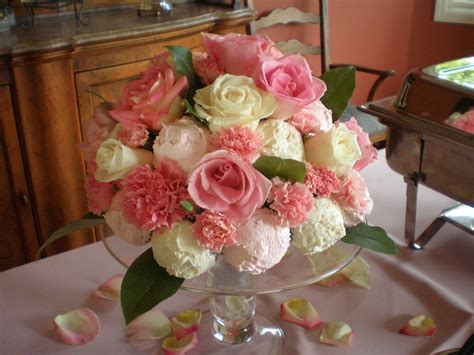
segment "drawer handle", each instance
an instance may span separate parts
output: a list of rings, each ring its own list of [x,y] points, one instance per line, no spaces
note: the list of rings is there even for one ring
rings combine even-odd
[[[21,194],[19,198],[22,204],[26,206],[30,205],[29,204],[29,200],[27,195],[25,194]]]

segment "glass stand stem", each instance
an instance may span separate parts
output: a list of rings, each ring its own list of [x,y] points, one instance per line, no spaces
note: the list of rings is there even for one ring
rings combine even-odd
[[[220,341],[229,344],[240,344],[250,341],[255,332],[254,318],[256,305],[255,296],[249,296],[215,295],[210,295],[210,308],[214,318],[212,329],[214,337]]]

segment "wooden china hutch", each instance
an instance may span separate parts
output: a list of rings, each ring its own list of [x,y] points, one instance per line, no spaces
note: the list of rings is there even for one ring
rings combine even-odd
[[[77,23],[69,8],[58,10],[37,9],[35,29],[21,27],[28,20],[20,0],[14,0],[10,4],[17,16],[17,25],[0,35],[0,271],[34,260],[39,246],[53,231],[65,223],[83,216],[87,211],[84,187],[85,166],[80,147],[84,127],[99,100],[91,91],[97,93],[112,102],[117,100],[124,84],[145,69],[150,59],[169,45],[181,45],[195,49],[201,47],[200,32],[226,33],[231,32],[244,33],[254,14],[246,7],[238,8],[189,2],[178,2],[170,14],[139,16],[136,7],[141,1],[117,1],[105,0],[91,2],[96,9],[86,9],[84,13],[88,19],[88,25]],[[48,256],[96,240],[92,230],[66,238],[47,249]],[[116,2],[121,6],[110,6]]]

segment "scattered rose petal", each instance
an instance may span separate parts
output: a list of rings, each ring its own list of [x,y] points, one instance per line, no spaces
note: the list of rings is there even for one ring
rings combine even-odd
[[[324,324],[321,333],[319,340],[322,343],[337,346],[345,346],[349,344],[353,335],[351,327],[347,324],[342,322],[329,322]]]
[[[53,322],[55,333],[61,338],[64,343],[71,345],[81,345],[91,341],[100,333],[100,322],[96,314],[91,310],[87,308],[79,308],[68,313],[57,315]]]
[[[319,326],[322,322],[320,319],[318,314],[310,302],[306,299],[291,299],[285,302],[280,305],[280,318],[287,321],[301,326],[307,329],[311,329]]]
[[[123,278],[123,275],[119,274],[112,277],[106,280],[98,289],[93,292],[93,296],[99,298],[110,300],[118,300],[120,297],[121,286]]]
[[[370,289],[370,282],[369,265],[362,257],[358,256],[351,263],[341,270],[341,273],[352,282],[357,285],[361,287],[366,289]]]
[[[358,256],[349,264],[339,272],[323,280],[316,282],[318,286],[333,287],[350,282],[351,282],[363,288],[368,289],[370,288],[370,282],[369,265],[362,257]],[[349,257],[349,255],[346,251],[339,249],[335,246],[321,253],[307,256],[312,265],[314,273],[321,273],[332,267],[336,264],[341,262]]]
[[[177,340],[175,336],[171,336],[164,339],[162,343],[162,350],[165,355],[180,355],[184,354],[188,351],[197,346],[198,343],[196,335],[196,331],[192,333],[187,335],[179,340]]]
[[[429,336],[433,335],[436,331],[437,327],[433,320],[429,317],[423,314],[416,316],[412,318],[398,331],[402,334],[412,336]]]
[[[171,328],[173,333],[177,340],[179,340],[185,336],[198,330],[202,315],[202,312],[199,310],[188,310],[177,313],[177,315],[171,318]]]
[[[171,325],[169,320],[159,309],[155,308],[141,315],[135,319],[127,326],[126,335],[130,342],[135,342],[145,340],[160,339],[170,334],[171,330]]]
[[[340,273],[337,273],[333,275],[317,282],[316,281],[316,285],[330,288],[335,287],[341,284],[345,284],[350,282],[350,281],[344,274]]]

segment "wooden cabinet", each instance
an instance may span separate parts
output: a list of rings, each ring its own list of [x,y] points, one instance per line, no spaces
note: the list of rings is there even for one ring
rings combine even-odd
[[[24,169],[14,115],[12,99],[9,85],[0,85],[0,218],[1,227],[0,240],[0,271],[9,268],[20,265],[34,258],[38,245],[31,201]]]
[[[100,99],[90,92],[94,92],[113,102],[117,101],[125,84],[145,70],[150,60],[168,45],[182,45],[195,50],[201,46],[201,32],[245,32],[248,24],[252,19],[252,13],[249,9],[234,10],[205,5],[183,4],[176,8],[175,14],[162,23],[153,18],[144,19],[124,10],[108,15],[104,11],[91,18],[91,28],[76,27],[74,22],[66,24],[57,19],[39,20],[36,34],[21,33],[19,28],[14,39],[0,38],[0,86],[0,116],[1,120],[0,171],[0,219],[4,232],[0,237],[0,270],[33,260],[39,246],[56,229],[68,222],[82,217],[88,211],[84,188],[85,164],[80,147],[84,128]],[[95,241],[94,230],[75,233],[47,248],[47,256]],[[121,21],[117,16],[122,16],[124,24],[129,26],[123,30],[115,28]],[[38,41],[42,34],[49,40],[44,42]],[[50,38],[57,32],[58,39]]]

